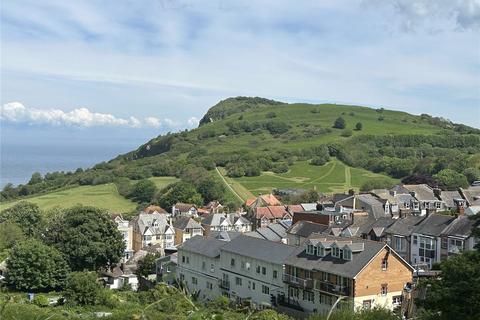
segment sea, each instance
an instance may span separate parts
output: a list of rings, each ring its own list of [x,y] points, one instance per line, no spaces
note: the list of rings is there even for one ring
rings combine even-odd
[[[3,188],[8,182],[17,185],[27,183],[34,172],[39,172],[43,174],[56,171],[73,171],[79,168],[89,168],[98,163],[112,159],[119,155],[134,150],[144,143],[158,134],[154,132],[139,132],[137,128],[130,132],[123,130],[69,130],[61,129],[37,130],[31,128],[26,132],[10,128],[2,128],[1,132],[0,155],[0,187]]]

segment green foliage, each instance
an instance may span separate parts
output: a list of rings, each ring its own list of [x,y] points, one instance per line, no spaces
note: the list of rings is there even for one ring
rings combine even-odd
[[[133,200],[139,203],[149,203],[152,199],[154,195],[157,191],[155,184],[151,181],[147,179],[143,179],[134,184],[131,191],[129,195]]]
[[[424,307],[431,316],[430,319],[436,319],[440,320],[447,319],[457,319],[472,320],[477,319],[480,312],[480,301],[479,297],[480,289],[480,267],[480,253],[476,251],[466,252],[444,261],[441,264],[442,275],[440,279],[434,279],[423,282],[421,285],[426,291],[426,299],[416,301],[418,305]]]
[[[4,251],[4,250],[12,248],[15,244],[24,240],[25,239],[25,235],[20,227],[15,223],[8,221],[0,223],[0,252]]]
[[[344,119],[341,117],[339,117],[334,121],[333,128],[342,129],[344,129],[346,127],[346,123]]]
[[[268,310],[263,310],[253,314],[250,318],[250,319],[255,320],[287,320],[291,319],[289,316],[282,314],[277,313],[275,310],[267,309]]]
[[[61,288],[69,269],[67,263],[61,253],[54,248],[45,245],[37,240],[31,239],[19,243],[13,247],[7,263],[8,270],[6,280],[8,284],[17,290],[26,291],[32,291],[36,292],[41,291],[55,290]]]
[[[30,185],[38,184],[39,183],[43,182],[43,178],[41,174],[42,173],[36,172],[32,174],[31,178],[28,183]]]
[[[68,276],[65,282],[64,295],[68,304],[71,305],[94,305],[99,297],[101,293],[102,289],[100,285],[97,281],[96,273],[92,272],[71,272]]]
[[[435,175],[434,174],[434,178],[438,180],[439,183],[444,190],[455,190],[459,187],[463,187],[464,188],[468,186],[468,182],[466,177],[462,174],[450,169],[443,169]]]
[[[378,307],[374,307],[370,309],[359,309],[355,311],[349,307],[343,307],[333,311],[329,319],[332,320],[401,320],[401,317],[390,310],[384,308]],[[307,320],[326,320],[328,316],[312,315]]]
[[[41,222],[42,218],[42,214],[38,206],[35,204],[24,201],[18,203],[12,207],[6,209],[0,212],[0,223],[8,221],[15,223],[21,228],[25,234],[31,236],[35,234],[38,226]]]
[[[363,126],[361,122],[357,122],[355,126],[355,128],[357,131],[361,131],[363,127]]]
[[[272,168],[272,171],[275,173],[286,173],[289,169],[288,165],[285,163],[277,163],[279,164],[275,164]]]
[[[49,302],[48,298],[45,295],[37,294],[34,297],[33,302],[36,306],[43,307],[47,307],[49,306]]]
[[[266,114],[266,118],[276,118],[277,116],[275,112],[270,112]]]
[[[374,180],[369,180],[363,183],[360,188],[360,191],[369,191],[375,189],[387,189],[391,188],[394,184],[392,180],[388,179],[378,179]]]
[[[143,259],[139,260],[138,265],[136,272],[136,274],[140,275],[141,276],[146,277],[151,274],[155,274],[156,270],[156,259],[157,259],[161,257],[162,256],[158,254],[148,253]]]
[[[328,159],[324,158],[326,157],[321,157],[320,156],[313,158],[310,162],[310,164],[317,166],[322,166],[328,162]]]
[[[480,181],[480,169],[478,168],[470,167],[464,170],[464,174],[467,179],[469,183],[472,183],[474,181]]]
[[[118,263],[123,254],[125,245],[122,236],[117,229],[116,225],[105,211],[94,207],[81,206],[77,206],[70,209],[65,210],[62,215],[55,220],[50,222],[48,230],[45,235],[45,241],[54,246],[67,257],[70,266],[73,271],[90,270],[96,270]]]
[[[188,183],[184,182],[177,182],[170,185],[158,192],[155,196],[154,202],[155,202],[163,208],[170,210],[173,205],[178,202],[189,203],[200,205],[203,203],[202,197],[197,191],[194,186]]]
[[[266,129],[272,134],[281,134],[286,132],[290,129],[289,128],[288,124],[282,121],[277,120],[273,120],[268,122],[265,124]]]
[[[341,134],[342,137],[348,137],[352,136],[353,133],[352,130],[348,129],[345,129]]]

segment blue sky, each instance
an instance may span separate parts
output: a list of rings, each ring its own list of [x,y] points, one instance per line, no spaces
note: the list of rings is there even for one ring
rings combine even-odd
[[[336,102],[403,110],[414,114],[427,113],[480,128],[480,0],[446,0],[280,1],[80,1],[3,1],[1,11],[1,88],[2,124],[10,130],[28,128],[30,133],[41,127],[105,127],[111,130],[124,130],[128,128],[146,137],[167,131],[194,127],[208,108],[224,98],[241,95],[266,97],[289,102]]]

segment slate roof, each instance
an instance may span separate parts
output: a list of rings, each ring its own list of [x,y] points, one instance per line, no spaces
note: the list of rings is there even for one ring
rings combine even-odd
[[[243,233],[235,231],[210,231],[208,236],[213,238],[225,241],[230,241]]]
[[[425,184],[420,184],[416,185],[405,185],[403,186],[411,192],[415,192],[415,198],[419,200],[420,201],[433,201],[438,200],[435,196],[432,188]]]
[[[388,200],[391,204],[395,204],[397,203],[397,199],[392,195],[388,189],[375,189],[370,191],[372,193],[381,199]]]
[[[183,250],[189,252],[195,253],[206,256],[212,258],[218,257],[220,254],[220,249],[229,242],[224,241],[214,238],[197,235],[189,239],[179,246],[178,250]]]
[[[335,202],[335,204],[340,201],[344,200],[352,196],[353,195],[347,194],[342,194],[336,193],[335,195],[334,193],[332,200],[334,204]]]
[[[202,229],[202,226],[197,221],[192,218],[188,217],[180,217],[173,223],[173,227],[183,230],[190,229]]]
[[[155,213],[149,214],[145,213],[141,213],[135,217],[133,221],[132,221],[135,228],[137,230],[143,235],[147,229],[151,230],[153,234],[162,234],[166,231],[169,226],[168,222],[168,218],[166,214]],[[158,226],[153,226],[155,222]]]
[[[422,234],[432,236],[440,236],[443,230],[451,223],[455,220],[455,217],[451,216],[436,214],[431,214],[415,227],[413,230],[414,233]]]
[[[346,238],[321,235],[312,235],[311,238],[325,238],[328,240],[344,242],[347,241],[352,241],[352,243],[363,243],[364,245],[363,251],[352,252],[352,260],[345,260],[331,256],[331,251],[327,251],[328,254],[324,257],[306,254],[304,246],[299,247],[286,259],[285,264],[309,270],[317,270],[331,273],[350,278],[354,278],[364,267],[371,260],[386,246],[384,243],[356,238]],[[356,247],[360,245],[352,245]]]
[[[390,191],[394,191],[397,194],[409,194],[410,192],[410,190],[409,190],[402,185],[394,185],[390,190]]]
[[[221,250],[226,252],[230,252],[236,254],[276,264],[283,264],[285,260],[295,251],[295,247],[284,244],[242,235],[240,235],[223,246]]]
[[[313,211],[317,210],[317,203],[302,203],[301,205],[303,209],[302,211]]]
[[[385,232],[389,234],[399,235],[404,236],[410,236],[415,226],[425,219],[425,217],[423,216],[417,216],[409,215],[404,218],[398,219],[396,219],[394,223],[387,228]]]
[[[480,206],[480,186],[469,186],[471,187],[465,189],[461,188],[460,189],[465,198],[470,206]]]
[[[186,213],[187,212],[193,207],[197,208],[196,207],[196,206],[192,204],[180,203],[176,203],[175,205],[175,209],[182,213]]]
[[[444,201],[447,206],[447,207],[452,208],[456,207],[456,204],[454,200],[464,200],[458,191],[441,191],[440,197],[442,201]]]
[[[292,226],[286,231],[288,234],[297,235],[301,237],[307,238],[308,237],[313,233],[321,233],[325,231],[325,230],[329,228],[329,226],[312,222],[308,221],[302,220],[296,223]]]
[[[280,242],[286,238],[286,231],[290,226],[282,222],[278,223],[274,223],[262,228],[258,228],[254,231],[245,233],[245,235],[252,237],[260,238],[271,241],[276,242]]]
[[[473,229],[479,227],[479,221],[472,220],[467,216],[460,216],[455,220],[443,230],[442,235],[453,236],[462,237],[466,238],[469,237]]]
[[[379,199],[374,196],[370,194],[357,194],[359,195],[356,195],[357,206],[359,200],[362,204],[362,207],[372,215],[376,219],[387,216],[385,212],[383,204]]]
[[[212,226],[220,226],[223,221],[228,218],[226,218],[225,214],[221,213],[212,213],[208,215],[202,220],[202,224]],[[228,219],[228,223],[231,224],[231,221],[229,220]]]

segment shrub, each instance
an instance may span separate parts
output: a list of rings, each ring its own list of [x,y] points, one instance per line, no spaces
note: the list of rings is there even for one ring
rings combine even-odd
[[[378,121],[383,121],[385,119],[384,116],[380,116],[379,118],[378,116]]]
[[[288,171],[288,165],[285,163],[278,163],[280,164],[275,164],[272,169],[273,172],[276,173],[284,173]]]
[[[284,122],[276,120],[267,122],[265,125],[266,129],[272,134],[281,134],[287,132],[289,129],[288,125]]]
[[[362,130],[363,126],[361,122],[357,122],[355,126],[356,130],[358,131]]]
[[[97,277],[95,272],[73,272],[69,274],[66,280],[64,294],[68,304],[75,305],[94,305],[97,301],[102,289],[99,284],[96,280]]]
[[[273,118],[277,117],[276,113],[274,112],[270,112],[266,114],[266,118]]]
[[[310,162],[311,165],[320,166],[321,166],[327,163],[327,159],[326,161],[325,157],[317,157],[313,158]]]
[[[348,137],[352,136],[353,132],[352,134],[352,130],[348,129],[345,129],[341,134],[342,137]]]
[[[338,117],[334,122],[333,128],[342,129],[344,129],[346,125],[346,124],[345,120],[341,117]]]
[[[38,306],[41,307],[48,307],[49,305],[49,301],[47,297],[43,295],[38,294],[34,296],[33,303]]]

